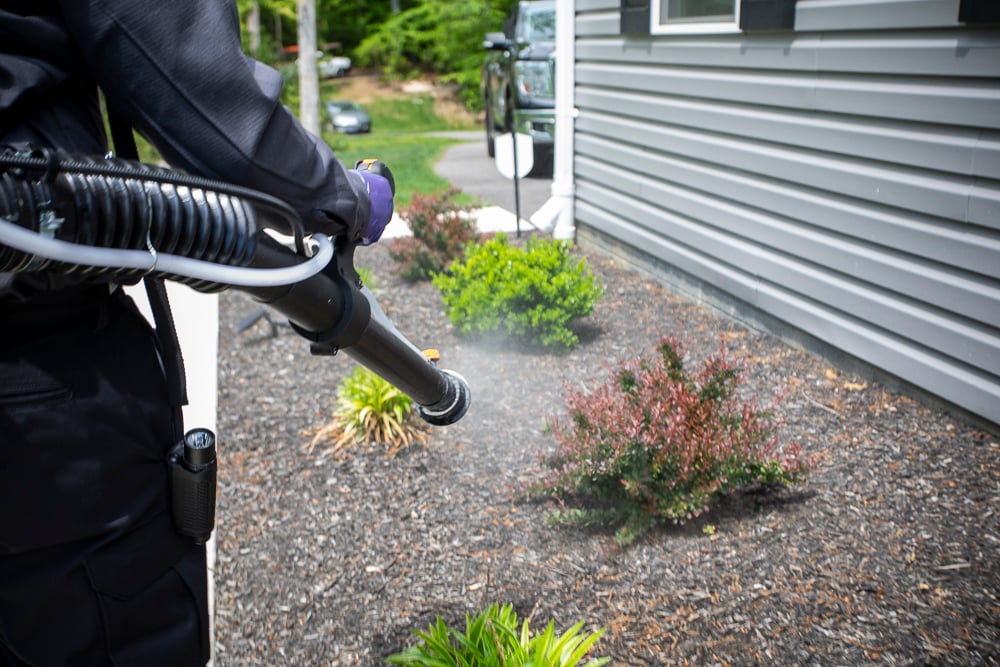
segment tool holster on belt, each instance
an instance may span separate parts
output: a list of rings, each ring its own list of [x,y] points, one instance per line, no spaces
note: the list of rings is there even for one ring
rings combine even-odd
[[[156,336],[165,372],[169,400],[174,408],[177,431],[174,436],[177,443],[171,450],[167,458],[173,522],[175,530],[180,534],[192,538],[196,544],[203,544],[208,540],[214,527],[217,478],[215,435],[208,428],[193,429],[180,438],[183,427],[182,407],[188,403],[184,363],[164,281],[147,276],[143,281],[154,320]],[[131,126],[109,109],[109,124],[114,145],[120,157],[139,160]]]

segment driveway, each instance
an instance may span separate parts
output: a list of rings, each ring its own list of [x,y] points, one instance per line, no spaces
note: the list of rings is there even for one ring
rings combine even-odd
[[[516,211],[514,181],[501,176],[492,159],[488,157],[484,131],[448,133],[441,135],[461,139],[462,143],[449,147],[435,168],[437,173],[462,191],[480,198],[483,206],[497,206],[511,213]],[[520,217],[524,222],[550,198],[552,180],[550,174],[542,177],[530,176],[519,180],[518,185],[520,197]]]

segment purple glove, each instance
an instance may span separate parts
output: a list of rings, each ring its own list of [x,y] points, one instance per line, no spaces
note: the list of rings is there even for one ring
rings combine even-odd
[[[370,219],[359,241],[360,245],[370,245],[378,241],[382,235],[386,226],[392,218],[394,205],[393,198],[393,188],[389,179],[370,170],[355,170],[364,183],[368,194],[370,205]]]

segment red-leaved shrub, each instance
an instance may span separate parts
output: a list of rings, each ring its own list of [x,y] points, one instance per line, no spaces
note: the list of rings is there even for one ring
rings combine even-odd
[[[667,336],[658,343],[659,358],[652,362],[640,359],[619,365],[607,382],[588,394],[567,388],[568,420],[550,418],[547,422],[558,444],[556,453],[543,459],[547,471],[528,490],[529,495],[551,495],[559,500],[563,508],[551,517],[561,523],[617,525],[616,541],[623,547],[643,533],[654,522],[682,523],[705,511],[718,497],[737,488],[760,484],[791,484],[808,472],[799,447],[791,444],[778,451],[776,433],[779,421],[771,409],[759,409],[756,399],[741,401],[735,393],[745,369],[727,359],[724,348],[691,374],[683,366],[683,349],[677,337]]]
[[[399,213],[407,223],[413,235],[394,239],[389,246],[390,257],[397,263],[397,269],[402,278],[410,282],[429,280],[433,274],[440,272],[453,260],[460,256],[468,243],[476,237],[476,221],[470,214],[474,207],[456,204],[460,190],[452,187],[441,193],[426,194],[414,194],[408,207]]]

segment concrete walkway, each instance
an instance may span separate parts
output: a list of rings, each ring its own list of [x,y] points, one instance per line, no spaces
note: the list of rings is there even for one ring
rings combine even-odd
[[[503,177],[498,171],[492,158],[488,156],[484,132],[464,134],[469,139],[448,148],[435,167],[437,174],[462,191],[480,199],[485,207],[497,206],[506,211],[512,212],[516,210],[514,182]],[[518,180],[521,218],[527,219],[550,198],[552,180],[550,176],[529,176]]]
[[[550,176],[530,176],[518,180],[516,193],[514,182],[502,176],[487,153],[485,135],[482,131],[434,133],[434,136],[442,136],[461,140],[461,142],[447,149],[435,167],[437,174],[462,191],[479,199],[483,206],[474,212],[480,231],[487,232],[503,231],[510,233],[535,231],[535,227],[529,222],[531,215],[540,209],[550,197],[552,180]],[[409,230],[397,214],[386,230],[384,239],[407,235]],[[520,226],[516,214],[519,204]]]

